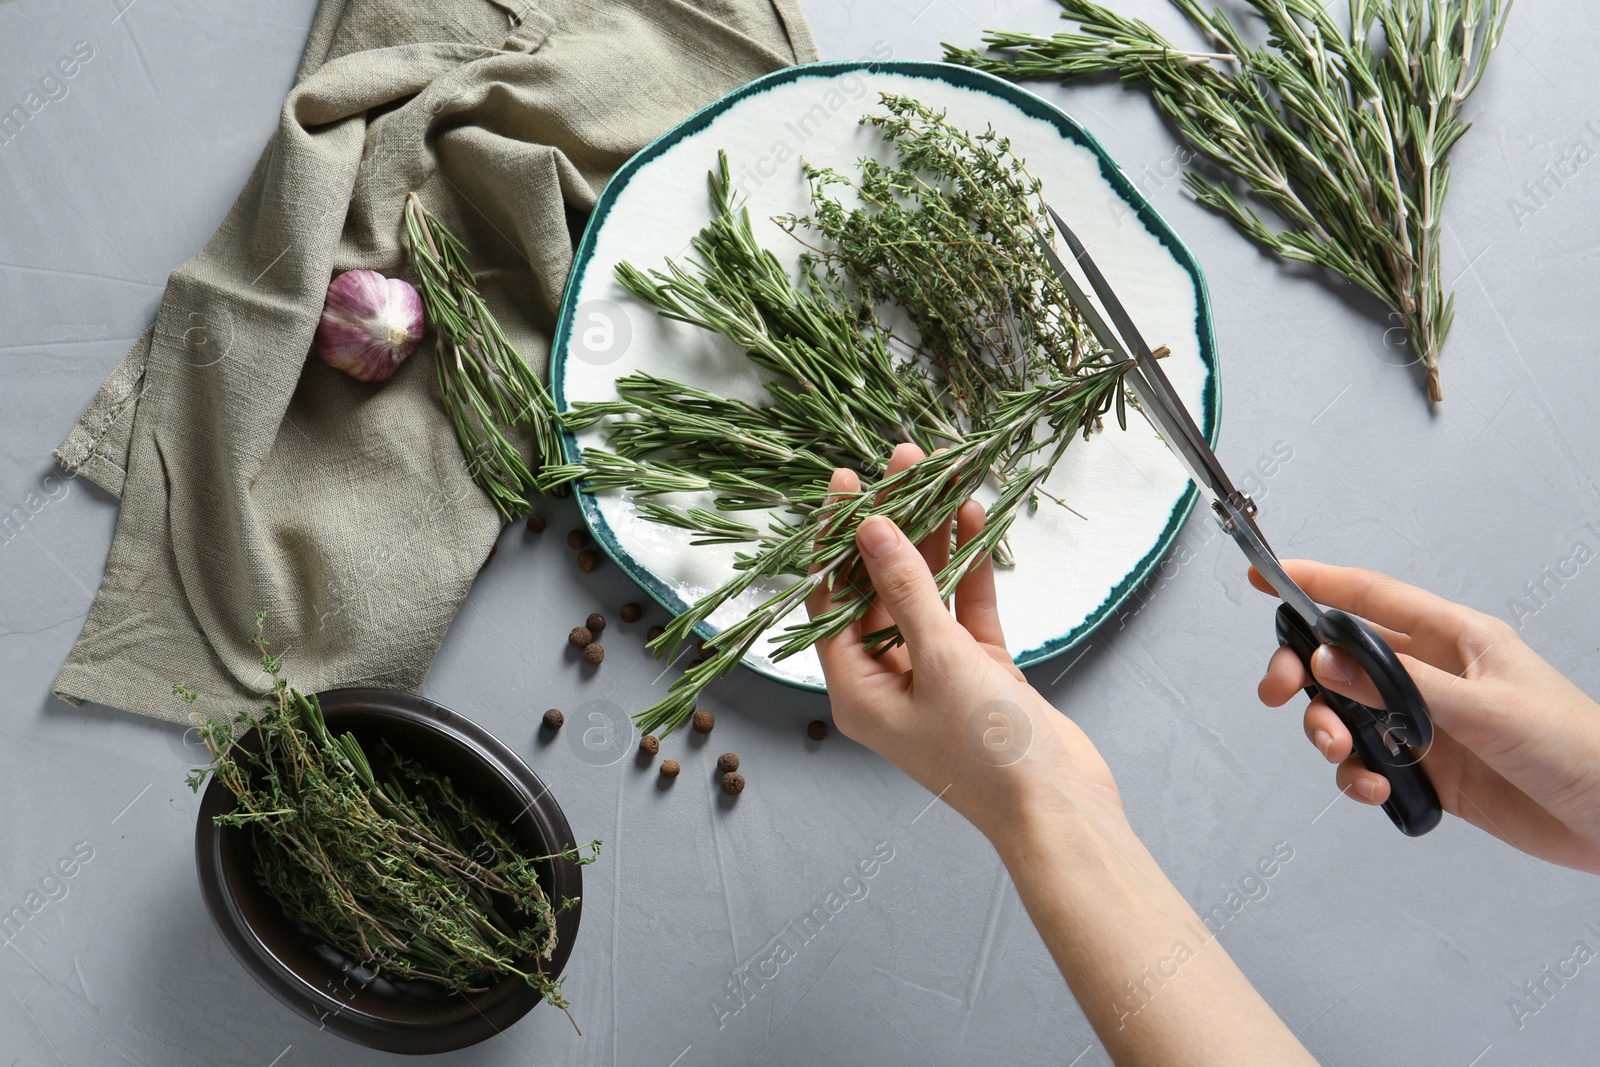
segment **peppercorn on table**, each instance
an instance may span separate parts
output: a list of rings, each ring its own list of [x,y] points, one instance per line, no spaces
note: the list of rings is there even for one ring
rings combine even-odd
[[[182,782],[204,753],[178,728],[97,705],[72,708],[49,694],[104,570],[117,502],[49,460],[95,390],[153,318],[167,273],[194,255],[225,215],[274,126],[316,7],[308,0],[225,9],[193,0],[0,3],[0,312],[6,382],[0,442],[0,677],[5,684],[0,874],[0,1063],[375,1065],[387,1056],[349,1044],[277,1003],[231,954],[203,908],[192,851],[197,799]],[[600,861],[584,871],[583,917],[564,987],[582,1034],[544,1005],[502,1035],[441,1061],[480,1064],[1097,1064],[1108,1060],[1029,923],[992,848],[950,809],[830,726],[826,699],[740,671],[708,691],[692,723],[643,756],[627,715],[659,699],[673,675],[642,647],[666,616],[585,539],[575,503],[553,499],[504,532],[452,626],[423,693],[498,735],[547,783],[580,840],[603,839]],[[1600,691],[1600,452],[1588,311],[1600,283],[1600,180],[1589,166],[1600,143],[1589,109],[1600,88],[1590,53],[1600,11],[1521,0],[1494,65],[1466,109],[1475,127],[1456,147],[1443,257],[1457,318],[1443,357],[1444,403],[1428,407],[1401,328],[1352,286],[1296,277],[1182,193],[1193,158],[1140,95],[1112,83],[1028,84],[1091,130],[1196,254],[1213,298],[1223,397],[1219,456],[1258,503],[1278,553],[1374,567],[1502,617],[1580,687]],[[1582,967],[1600,948],[1600,907],[1591,878],[1525,858],[1453,819],[1422,840],[1402,839],[1379,813],[1341,798],[1292,711],[1261,708],[1253,690],[1275,645],[1270,600],[1249,590],[1238,556],[1204,515],[1193,515],[1158,568],[1081,650],[1031,670],[1032,683],[1088,732],[1114,771],[1136,831],[1264,996],[1323,1063],[1580,1063],[1600,1037]],[[984,29],[1056,30],[1051,0],[800,0],[825,59],[938,59],[943,41],[976,47]],[[1112,6],[1176,35],[1181,22],[1163,0],[1121,0]],[[774,143],[803,155],[798,132],[777,128]],[[1146,997],[1175,978],[1150,971]]]

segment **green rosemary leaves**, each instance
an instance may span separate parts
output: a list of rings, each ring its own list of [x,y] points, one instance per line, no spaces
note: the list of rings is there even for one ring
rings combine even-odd
[[[1125,18],[1090,0],[1059,0],[1063,18],[1077,23],[1080,31],[1049,36],[991,31],[985,45],[1008,54],[1000,59],[946,44],[946,59],[1012,78],[1075,78],[1110,73],[1144,86],[1187,141],[1235,176],[1288,225],[1273,229],[1227,185],[1190,173],[1185,182],[1196,199],[1228,217],[1243,233],[1281,257],[1324,266],[1373,294],[1389,308],[1425,370],[1430,400],[1442,400],[1438,359],[1453,318],[1453,303],[1440,274],[1440,226],[1449,175],[1447,154],[1468,127],[1460,115],[1502,36],[1511,0],[1351,0],[1349,30],[1336,27],[1321,0],[1246,0],[1267,27],[1267,45],[1251,48],[1220,8],[1207,13],[1196,0],[1170,0],[1219,51],[1184,51],[1141,20]]]
[[[1037,506],[1043,483],[1069,443],[1121,402],[1123,365],[1110,363],[1077,314],[1037,246],[1034,226],[1050,229],[1036,182],[995,131],[969,135],[914,99],[885,95],[884,112],[866,118],[893,147],[894,163],[861,162],[858,176],[811,168],[812,212],[777,223],[809,246],[798,284],[758,238],[731,190],[727,157],[710,177],[713,220],[694,238],[692,258],[647,271],[622,263],[616,274],[626,288],[662,315],[725,336],[771,379],[764,404],[753,404],[637,371],[617,380],[617,400],[579,404],[562,420],[573,430],[604,424],[607,448],[586,448],[579,463],[551,476],[582,479],[585,491],[627,490],[650,519],[688,531],[694,543],[738,543],[734,577],[681,613],[649,647],[671,658],[712,615],[757,588],[768,594],[708,643],[707,657],[677,678],[667,697],[635,717],[644,733],[668,733],[689,717],[700,689],[729,670],[818,587],[830,590],[836,607],[814,620],[786,624],[771,654],[781,659],[838,632],[865,612],[873,597],[854,546],[855,529],[871,514],[888,515],[914,540],[932,532],[985,484],[997,493],[985,532],[956,553],[937,579],[948,596],[969,568],[1001,545],[1018,513]],[[827,479],[837,465],[862,472],[865,490],[841,501],[826,500]],[[882,476],[889,452],[905,440],[931,454],[890,479]],[[886,324],[893,308],[910,320],[915,338],[898,337]],[[875,648],[900,640],[892,628],[866,637]],[[708,506],[683,506],[672,495],[697,493]]]
[[[536,867],[553,857],[526,856],[504,828],[442,776],[384,744],[370,758],[353,736],[329,731],[316,698],[289,686],[262,633],[264,615],[258,615],[255,642],[273,682],[258,716],[242,715],[233,723],[208,720],[199,728],[214,762],[192,773],[187,782],[197,791],[211,774],[236,797],[236,809],[216,822],[255,831],[257,877],[285,914],[352,960],[389,978],[429,980],[455,993],[478,992],[509,974],[534,986],[551,1004],[566,1010],[559,983],[540,970],[539,961],[551,959],[556,943],[555,913],[576,901],[548,899]],[[578,863],[594,862],[599,841],[561,854]],[[235,745],[235,735],[253,728],[260,744]],[[197,698],[194,690],[174,685],[174,692],[190,704]]]
[[[514,349],[481,296],[461,242],[428,211],[413,192],[407,199],[405,218],[412,260],[429,320],[437,332],[436,368],[440,392],[474,479],[507,521],[530,511],[532,494],[557,492],[562,485],[546,475],[561,460],[562,448],[554,405],[545,386]],[[531,430],[534,461],[531,468],[510,435]]]

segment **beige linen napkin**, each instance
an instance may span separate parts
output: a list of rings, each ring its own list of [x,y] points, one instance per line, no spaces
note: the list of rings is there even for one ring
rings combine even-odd
[[[308,690],[355,683],[416,688],[500,528],[495,509],[473,483],[435,390],[431,339],[385,384],[356,383],[308,354],[327,283],[339,271],[360,268],[405,274],[403,202],[411,190],[466,242],[487,298],[522,355],[542,374],[576,235],[607,179],[632,153],[695,109],[763,73],[816,57],[809,31],[792,0],[324,0],[279,125],[239,199],[204,251],[171,275],[156,322],[106,382],[56,458],[122,499],[104,580],[82,632],[55,682],[55,694],[182,722],[188,709],[169,693],[175,681],[197,687],[209,715],[252,709],[265,679],[248,641],[260,609],[297,685]]]

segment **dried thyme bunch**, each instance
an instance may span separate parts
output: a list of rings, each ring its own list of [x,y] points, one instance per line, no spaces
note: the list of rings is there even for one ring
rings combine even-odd
[[[1511,0],[1351,0],[1348,33],[1335,26],[1321,0],[1245,0],[1267,26],[1266,47],[1250,48],[1221,9],[1206,13],[1196,0],[1170,0],[1220,51],[1182,51],[1143,21],[1125,18],[1090,0],[1059,0],[1063,18],[1079,23],[1079,32],[1048,36],[990,31],[984,43],[1011,54],[999,59],[946,44],[946,59],[1009,77],[1074,79],[1108,72],[1142,85],[1190,143],[1232,173],[1288,224],[1286,229],[1272,229],[1226,185],[1190,173],[1185,183],[1197,200],[1224,214],[1245,234],[1283,258],[1317,264],[1341,275],[1383,301],[1406,330],[1410,346],[1425,369],[1430,400],[1442,400],[1437,361],[1453,317],[1453,295],[1447,293],[1440,274],[1440,224],[1448,180],[1447,153],[1468,128],[1460,114],[1502,35]]]
[[[830,590],[837,606],[815,620],[787,625],[775,654],[779,660],[840,631],[865,612],[873,596],[854,546],[855,529],[870,515],[887,515],[915,540],[937,529],[986,482],[1000,488],[984,532],[954,553],[937,580],[947,597],[970,567],[997,549],[1019,511],[1036,507],[1042,485],[1070,441],[1121,402],[1123,365],[1110,363],[1072,307],[1037,246],[1034,226],[1048,227],[1038,184],[993,130],[970,136],[915,100],[885,94],[885,113],[866,117],[895,148],[895,163],[862,162],[857,178],[811,167],[812,214],[777,221],[812,244],[798,284],[756,237],[748,213],[732,194],[726,156],[709,178],[714,218],[693,240],[693,259],[646,271],[619,264],[618,280],[661,315],[721,334],[770,375],[767,404],[753,404],[637,371],[618,380],[615,401],[578,404],[563,420],[573,430],[605,423],[608,448],[586,448],[579,463],[553,476],[582,478],[584,490],[627,489],[647,519],[688,530],[694,544],[738,543],[734,578],[681,613],[649,647],[673,658],[698,625],[759,582],[781,580],[784,586],[708,643],[707,658],[678,677],[666,698],[635,716],[645,733],[671,732],[689,716],[702,687],[731,670],[756,641],[820,587]],[[883,478],[885,458],[899,441],[915,441],[931,455],[894,477]],[[837,465],[862,471],[865,490],[839,501],[826,501],[827,481]],[[916,328],[914,341],[894,335],[885,323],[892,305]],[[682,506],[665,498],[682,493],[707,495],[716,509]],[[893,628],[866,636],[869,647],[884,647],[900,639]],[[734,517],[741,511],[767,512],[750,523]]]
[[[556,946],[556,912],[575,905],[576,899],[549,900],[539,880],[538,864],[560,857],[585,865],[598,857],[599,841],[552,856],[526,856],[504,827],[443,777],[383,744],[371,761],[351,733],[335,735],[327,727],[316,697],[289,686],[263,634],[264,614],[258,614],[255,638],[263,669],[273,677],[266,706],[254,717],[242,713],[232,724],[209,719],[199,728],[214,762],[191,773],[187,782],[196,792],[211,774],[236,797],[236,809],[215,819],[218,825],[253,829],[259,881],[287,916],[363,967],[391,978],[432,980],[454,993],[477,993],[508,974],[529,983],[551,1004],[567,1010],[559,982],[542,972]],[[236,736],[253,728],[261,740],[254,752],[234,743]],[[193,704],[196,692],[175,684],[174,693]]]
[[[513,347],[479,293],[475,276],[466,265],[465,247],[413,194],[408,195],[405,218],[413,266],[418,276],[428,319],[438,332],[436,366],[439,389],[475,482],[484,490],[506,521],[530,510],[532,493],[553,493],[562,487],[546,473],[563,455],[554,405],[546,388]],[[520,430],[531,432],[534,460],[531,468],[509,435]]]

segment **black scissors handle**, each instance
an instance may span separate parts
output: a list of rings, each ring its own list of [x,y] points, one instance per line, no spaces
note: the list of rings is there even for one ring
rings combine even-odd
[[[1389,781],[1390,797],[1381,805],[1397,827],[1408,836],[1421,836],[1439,824],[1443,813],[1437,794],[1420,762],[1432,736],[1431,721],[1421,694],[1386,641],[1371,627],[1338,609],[1325,610],[1315,630],[1289,604],[1279,606],[1275,620],[1279,644],[1292,648],[1310,676],[1312,655],[1321,644],[1327,643],[1348,652],[1367,673],[1385,701],[1385,709],[1375,709],[1321,687],[1315,680],[1303,690],[1310,697],[1320,697],[1338,716],[1352,736],[1354,748],[1365,766]]]

